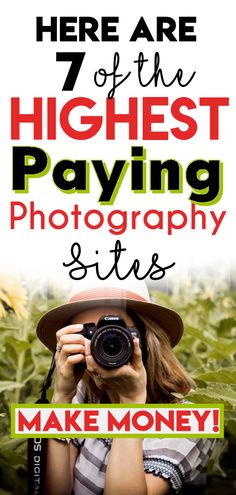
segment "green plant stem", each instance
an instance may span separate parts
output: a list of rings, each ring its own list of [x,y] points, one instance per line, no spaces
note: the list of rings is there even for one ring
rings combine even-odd
[[[17,368],[16,375],[16,381],[17,383],[21,383],[22,379],[24,366],[25,358],[25,351],[21,352],[18,358]],[[19,403],[20,401],[20,399],[21,389],[19,388],[15,390],[15,403]]]
[[[22,351],[19,355],[18,357],[16,375],[16,381],[17,383],[21,383],[23,378],[23,373],[25,361],[25,357],[26,351]],[[22,333],[21,337],[23,341],[27,339],[27,320],[23,323],[22,329]],[[20,388],[15,390],[15,403],[20,403],[21,390]],[[30,310],[31,308],[31,303],[30,305]]]

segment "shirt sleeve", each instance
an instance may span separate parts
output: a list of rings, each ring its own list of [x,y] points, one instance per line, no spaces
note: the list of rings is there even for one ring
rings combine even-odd
[[[144,440],[143,449],[143,453],[144,469],[146,473],[150,473],[168,480],[174,491],[177,492],[182,488],[183,484],[188,483],[198,484],[202,483],[202,478],[201,474],[205,471],[215,440],[213,439],[201,438],[179,438],[155,439],[152,438]]]
[[[77,391],[75,396],[73,397],[72,402],[74,404],[81,404],[85,403],[86,395],[86,386],[82,379],[78,384],[77,387]],[[84,442],[84,439],[80,438],[74,438],[70,441],[78,448],[80,448]]]
[[[77,386],[77,391],[75,396],[73,397],[72,402],[72,403],[76,404],[77,403],[81,404],[85,403],[86,393],[86,386],[83,380],[80,380],[80,381]]]

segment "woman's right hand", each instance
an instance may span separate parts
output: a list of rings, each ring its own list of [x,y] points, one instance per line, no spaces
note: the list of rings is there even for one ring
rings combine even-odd
[[[77,385],[79,381],[82,377],[85,369],[85,336],[78,334],[83,330],[83,325],[79,324],[72,324],[60,329],[56,334],[58,349],[55,356],[56,366],[56,380],[52,402],[55,403],[70,403],[73,397],[76,393]],[[74,366],[78,364],[82,366]]]

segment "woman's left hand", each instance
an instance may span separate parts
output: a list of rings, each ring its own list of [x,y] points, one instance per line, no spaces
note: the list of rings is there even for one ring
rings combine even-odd
[[[146,397],[147,393],[146,389],[147,383],[147,377],[145,368],[143,364],[141,350],[139,345],[139,341],[136,337],[134,340],[134,350],[131,362],[115,369],[105,369],[96,362],[91,354],[90,345],[89,341],[86,342],[85,351],[87,369],[89,373],[98,385],[98,382],[102,383],[105,387],[118,395],[118,401],[121,403],[146,403]]]

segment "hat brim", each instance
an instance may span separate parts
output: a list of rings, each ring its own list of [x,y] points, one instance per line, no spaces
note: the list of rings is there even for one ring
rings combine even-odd
[[[69,321],[77,314],[88,309],[101,306],[114,306],[121,307],[133,310],[141,315],[145,315],[154,322],[156,322],[167,334],[169,338],[171,346],[174,347],[179,341],[183,333],[183,323],[179,314],[172,310],[151,302],[140,301],[132,299],[107,299],[106,298],[93,300],[81,301],[67,303],[58,307],[54,308],[42,316],[37,326],[37,334],[40,340],[53,352],[55,351],[56,341],[56,332],[61,328],[69,324]]]

